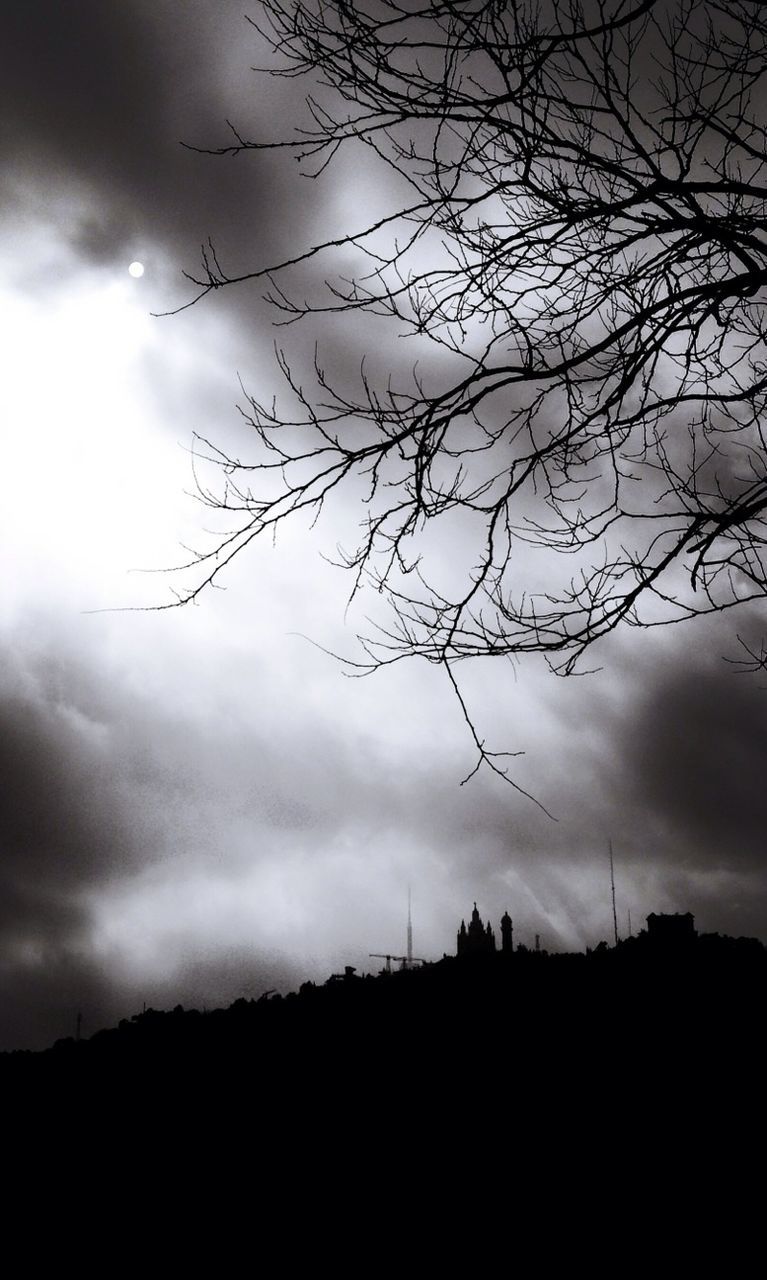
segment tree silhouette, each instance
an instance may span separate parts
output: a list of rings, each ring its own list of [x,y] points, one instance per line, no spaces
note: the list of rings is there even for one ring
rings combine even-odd
[[[254,25],[275,53],[269,74],[310,79],[308,126],[286,140],[250,141],[234,129],[221,155],[274,147],[297,153],[310,177],[325,169],[343,149],[364,144],[391,175],[392,212],[309,247],[289,260],[229,276],[208,244],[193,301],[236,282],[263,281],[284,323],[334,311],[382,317],[413,338],[418,361],[379,383],[361,366],[354,393],[324,368],[319,347],[310,390],[279,351],[285,398],[269,404],[248,396],[244,409],[257,449],[247,460],[229,456],[209,440],[200,451],[223,470],[225,484],[200,487],[203,499],[238,522],[218,543],[196,556],[197,578],[180,599],[191,600],[249,543],[361,477],[365,478],[360,543],[341,557],[354,576],[354,590],[372,585],[392,604],[391,618],[364,637],[359,670],[418,655],[448,667],[467,657],[543,653],[556,672],[570,674],[593,643],[620,625],[658,626],[765,598],[767,368],[762,293],[767,281],[767,142],[759,104],[767,66],[767,14],[758,3],[645,0],[406,3],[283,3],[266,0]],[[327,260],[325,296],[302,301],[300,273],[308,259]],[[445,573],[433,551],[455,536],[469,559]]]

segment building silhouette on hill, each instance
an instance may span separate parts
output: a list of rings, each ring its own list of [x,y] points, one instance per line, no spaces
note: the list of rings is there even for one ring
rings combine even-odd
[[[514,949],[513,940],[513,922],[507,910],[500,920],[501,947],[497,947],[495,934],[490,923],[483,922],[475,902],[468,926],[463,919],[457,934],[457,957],[462,958],[484,955],[511,955]],[[656,952],[669,952],[688,948],[698,940],[693,913],[652,913],[646,917],[647,928],[634,940]],[[607,942],[602,942],[597,950],[609,949]],[[538,935],[536,935],[536,952],[538,948]]]
[[[475,901],[468,928],[463,919],[457,935],[457,953],[458,957],[492,954],[496,952],[496,944],[495,937],[489,921],[485,927],[480,916]]]
[[[457,935],[457,956],[462,957],[493,954],[497,952],[496,939],[490,923],[484,924],[479,913],[475,901],[468,928],[463,919]],[[506,911],[501,920],[501,951],[509,954],[513,949],[513,925],[510,917]]]
[[[694,925],[694,916],[688,911],[687,913],[662,914],[652,913],[647,916],[647,939],[653,945],[659,947],[674,947],[685,946],[695,941],[697,934]]]

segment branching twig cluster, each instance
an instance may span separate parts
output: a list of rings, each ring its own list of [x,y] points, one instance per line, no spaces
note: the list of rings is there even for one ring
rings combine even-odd
[[[386,315],[436,358],[379,386],[363,370],[353,396],[316,361],[310,391],[279,353],[286,394],[282,404],[248,398],[244,409],[257,448],[248,460],[228,456],[207,440],[203,451],[225,476],[224,488],[202,488],[204,501],[233,515],[233,531],[195,559],[199,575],[181,599],[193,600],[246,545],[306,508],[318,514],[329,494],[363,475],[366,485],[360,542],[343,556],[358,588],[370,584],[390,602],[392,619],[363,640],[363,667],[378,667],[414,654],[445,665],[469,657],[542,653],[557,672],[570,674],[593,643],[620,625],[657,626],[766,597],[767,493],[767,337],[762,302],[767,281],[767,140],[760,105],[767,68],[767,11],[753,0],[446,1],[433,3],[264,0],[254,21],[276,55],[270,74],[310,78],[309,126],[288,140],[250,141],[234,129],[222,154],[274,146],[295,152],[316,175],[344,148],[366,145],[411,193],[393,212],[270,266],[229,276],[209,246],[194,300],[237,282],[262,280],[285,322],[320,312]],[[435,525],[449,529],[458,518],[473,555],[467,576],[435,569],[424,547]],[[300,271],[342,249],[361,265],[352,280],[332,279],[321,301],[300,299]]]

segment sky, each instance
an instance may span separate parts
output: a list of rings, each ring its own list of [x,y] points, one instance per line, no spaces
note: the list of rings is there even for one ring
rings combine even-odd
[[[220,145],[229,119],[264,137],[301,115],[302,82],[273,80],[250,70],[264,56],[239,4],[198,0],[34,0],[5,14],[0,49],[0,130],[4,155],[0,247],[2,502],[0,506],[0,1048],[40,1048],[73,1031],[80,1011],[85,1035],[149,1005],[210,1007],[323,978],[345,965],[374,968],[369,952],[402,952],[411,888],[415,953],[430,960],[454,951],[456,930],[475,902],[496,928],[504,909],[514,918],[515,940],[558,950],[591,946],[612,933],[607,842],[613,840],[620,932],[652,911],[694,911],[699,929],[767,938],[767,789],[767,688],[724,660],[738,654],[736,632],[758,644],[760,613],[611,638],[595,654],[596,673],[562,681],[537,662],[463,664],[463,690],[479,730],[492,749],[518,751],[512,774],[554,817],[486,771],[460,785],[475,763],[472,741],[444,674],[427,664],[399,665],[355,681],[327,651],[352,654],[365,603],[347,609],[350,580],[327,561],[360,516],[354,493],[340,495],[314,527],[296,520],[275,542],[251,547],[194,606],[169,610],[175,578],[167,570],[204,542],[211,517],[195,497],[192,450],[195,433],[236,449],[244,446],[240,386],[268,400],[278,388],[274,341],[306,353],[317,331],[279,330],[255,285],[224,291],[177,315],[154,317],[187,301],[201,243],[212,237],[231,271],[272,261],[382,206],[387,183],[359,161],[308,182],[282,153],[208,157],[180,145]],[[330,367],[343,367],[342,336],[327,324],[318,335]],[[371,325],[370,342],[379,358],[390,338]]]

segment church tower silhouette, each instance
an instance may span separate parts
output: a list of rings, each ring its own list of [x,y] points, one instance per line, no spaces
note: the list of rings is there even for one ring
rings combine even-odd
[[[461,926],[457,936],[457,953],[458,957],[465,956],[495,953],[496,949],[495,937],[489,921],[485,927],[480,916],[475,902],[469,925],[467,930],[465,921],[461,920]]]

